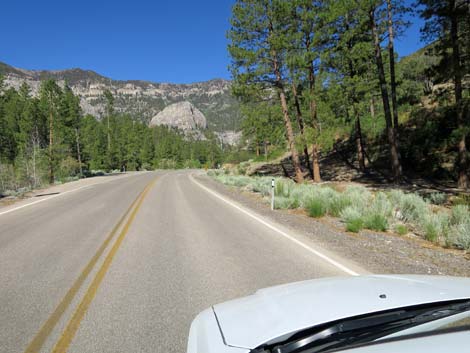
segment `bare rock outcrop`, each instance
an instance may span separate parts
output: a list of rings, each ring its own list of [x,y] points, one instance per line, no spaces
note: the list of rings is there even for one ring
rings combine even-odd
[[[169,105],[151,119],[149,126],[158,126],[163,125],[180,129],[186,133],[192,131],[199,130],[203,130],[207,128],[207,124],[206,119],[202,112],[197,109],[194,105],[187,101],[183,101]]]

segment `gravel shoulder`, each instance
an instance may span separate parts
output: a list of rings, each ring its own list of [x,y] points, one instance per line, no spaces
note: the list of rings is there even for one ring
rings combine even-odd
[[[358,264],[373,273],[392,274],[418,274],[463,276],[470,277],[470,254],[460,250],[444,249],[422,239],[409,236],[401,236],[391,233],[384,233],[364,230],[357,234],[344,231],[337,219],[326,217],[319,219],[313,219],[300,210],[280,210],[270,211],[269,202],[259,194],[245,191],[239,188],[226,186],[212,179],[206,175],[196,175],[196,179],[221,194],[227,196],[259,214],[307,236],[320,246]]]

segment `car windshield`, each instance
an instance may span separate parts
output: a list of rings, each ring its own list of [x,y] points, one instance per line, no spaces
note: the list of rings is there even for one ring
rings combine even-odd
[[[262,346],[252,353],[311,353],[324,352],[349,347],[357,344],[370,342],[381,339],[403,336],[403,335],[426,332],[431,332],[437,330],[461,327],[470,324],[470,299],[461,301],[443,302],[402,308],[345,319],[316,327],[297,333],[285,341],[268,346]]]

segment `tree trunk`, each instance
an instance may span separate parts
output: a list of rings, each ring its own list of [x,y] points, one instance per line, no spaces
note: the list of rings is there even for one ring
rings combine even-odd
[[[36,125],[35,128],[31,138],[32,139],[33,153],[33,187],[35,187],[39,184],[37,178],[37,172],[36,159],[37,150],[39,147],[39,135],[38,128]]]
[[[314,182],[317,183],[321,182],[320,173],[319,154],[319,148],[318,144],[314,143],[312,147],[312,159],[314,179]]]
[[[310,61],[308,69],[308,75],[310,95],[310,100],[309,105],[312,122],[312,126],[314,130],[314,134],[318,130],[319,126],[318,127],[317,112],[317,107],[315,97],[315,74],[313,64],[314,63]],[[312,156],[313,176],[313,182],[317,183],[321,182],[321,176],[319,160],[319,145],[314,137]]]
[[[357,108],[358,100],[356,94],[352,93],[350,97],[352,104],[355,122],[355,135],[357,156],[359,168],[363,173],[365,170],[365,158],[364,147],[361,128],[359,112]],[[350,58],[348,59],[349,73],[352,80],[356,75],[356,71],[353,64],[352,60]],[[352,43],[348,41],[348,48],[352,51]]]
[[[392,4],[391,0],[387,0],[388,31],[389,37],[388,47],[390,59],[389,58],[390,66],[390,78],[391,94],[393,110],[393,125],[395,130],[396,136],[397,134],[399,125],[398,120],[398,110],[396,88],[395,61],[394,50],[394,40],[393,21]]]
[[[287,101],[285,93],[284,86],[280,69],[276,50],[272,49],[270,53],[273,64],[273,71],[276,78],[275,87],[277,88],[279,96],[281,103],[283,118],[286,130],[286,135],[288,143],[289,150],[291,151],[292,158],[292,162],[294,167],[296,180],[299,184],[304,181],[303,174],[301,169],[300,160],[296,148],[295,143],[291,120],[289,115]],[[272,22],[269,22],[268,28],[271,35],[274,31]]]
[[[450,1],[451,24],[450,35],[451,33],[452,55],[452,60],[455,91],[455,100],[457,112],[457,123],[460,136],[460,140],[458,146],[458,188],[466,190],[468,188],[467,161],[466,135],[465,131],[466,125],[465,109],[463,100],[462,85],[462,71],[460,63],[460,51],[458,37],[458,22],[456,10],[456,5],[455,1]]]
[[[107,140],[108,154],[109,154],[111,146],[110,128],[110,115],[108,112],[107,121]]]
[[[289,115],[288,106],[283,83],[276,52],[272,50],[273,66],[273,70],[276,77],[276,85],[281,103],[283,118],[286,130],[286,135],[289,149],[291,153],[292,157],[292,161],[295,172],[295,178],[298,183],[300,183],[304,180],[299,157],[296,149],[294,135],[291,120]]]
[[[375,100],[373,96],[372,95],[370,102],[370,110],[371,118],[375,121],[376,116],[375,113]]]
[[[363,140],[359,112],[358,114],[357,108],[355,104],[353,104],[353,108],[355,117],[355,135],[357,154],[358,162],[360,171],[364,172],[366,168],[365,160],[365,156]]]
[[[375,60],[377,68],[380,87],[384,110],[386,125],[387,135],[390,151],[393,180],[397,183],[401,181],[402,177],[402,169],[400,160],[398,144],[396,134],[393,125],[392,116],[389,99],[387,85],[381,51],[380,41],[375,20],[375,10],[373,7],[369,13],[370,24],[374,42],[375,56]]]
[[[300,165],[300,160],[296,149],[293,131],[291,122],[290,117],[288,111],[288,106],[284,90],[281,86],[279,89],[279,96],[281,101],[281,105],[283,114],[283,117],[286,129],[286,133],[288,142],[288,145],[292,155],[292,161],[295,172],[295,178],[298,183],[302,183],[304,179],[302,171]]]
[[[296,111],[296,115],[300,133],[302,136],[303,141],[305,141],[304,130],[304,125],[300,104],[298,97],[297,90],[295,83],[293,81],[292,85],[292,89]],[[308,168],[310,175],[313,181],[314,176],[312,166],[310,163],[309,153],[308,151],[308,147],[306,143],[304,143],[303,150],[306,161],[306,164]]]
[[[78,126],[75,130],[76,134],[76,141],[77,157],[79,165],[80,178],[81,177],[83,176],[83,172],[81,156],[80,145],[79,135],[79,131]]]
[[[50,93],[50,98],[49,105],[50,103],[49,112],[49,183],[53,185],[55,179],[54,174],[54,154],[53,156],[54,150],[53,146],[54,140],[54,121],[53,108],[52,93]]]

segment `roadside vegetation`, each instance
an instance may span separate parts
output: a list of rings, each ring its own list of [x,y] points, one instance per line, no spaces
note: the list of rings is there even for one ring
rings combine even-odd
[[[469,162],[468,152],[470,117],[470,33],[468,0],[418,0],[412,4],[403,0],[332,0],[318,1],[236,0],[232,11],[231,28],[228,33],[234,94],[241,99],[244,119],[242,125],[248,151],[260,158],[271,160],[273,152],[281,148],[290,152],[283,163],[281,172],[300,183],[306,178],[318,182],[328,178],[330,164],[321,162],[330,152],[341,152],[342,164],[367,176],[371,171],[378,172],[394,183],[400,183],[415,177],[441,181],[464,190],[468,188]],[[418,15],[422,18],[421,38],[424,47],[406,58],[395,51],[395,39],[404,34],[410,24],[408,19]],[[419,38],[405,38],[416,42]]]
[[[356,185],[350,185],[341,190],[333,184],[323,184],[319,185],[303,183],[299,184],[284,178],[275,178],[275,209],[304,209],[309,216],[316,218],[327,216],[339,218],[344,225],[346,231],[353,232],[358,232],[364,229],[383,232],[388,231],[403,235],[412,233],[434,243],[447,247],[453,247],[461,249],[470,250],[470,210],[468,204],[455,204],[447,208],[441,205],[447,201],[445,195],[437,193],[431,195],[426,199],[414,193],[408,193],[398,190],[373,192],[362,186]],[[271,177],[251,177],[236,175],[230,175],[216,171],[209,171],[210,176],[225,185],[237,187],[260,194],[269,200],[271,193]]]

